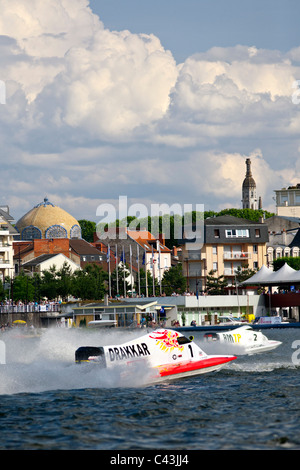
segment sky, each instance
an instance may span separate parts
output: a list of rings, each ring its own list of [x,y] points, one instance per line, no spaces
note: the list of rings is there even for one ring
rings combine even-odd
[[[115,207],[117,217],[121,199],[126,200],[127,214],[139,216],[145,208],[150,216],[156,205],[167,208],[178,207],[219,211],[228,207],[241,208],[241,189],[246,170],[245,159],[251,158],[253,175],[265,210],[275,211],[274,190],[300,182],[300,39],[299,30],[300,2],[296,0],[253,0],[249,2],[234,0],[150,0],[22,0],[2,0],[0,22],[0,125],[2,191],[0,204],[7,204],[16,220],[46,197],[78,219],[86,219],[100,222],[107,208]],[[1,98],[5,87],[5,103]]]

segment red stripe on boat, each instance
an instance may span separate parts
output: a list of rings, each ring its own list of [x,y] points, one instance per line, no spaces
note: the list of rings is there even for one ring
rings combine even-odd
[[[193,371],[193,370],[207,368],[226,363],[231,361],[237,358],[236,356],[231,356],[229,357],[216,357],[204,359],[198,361],[182,363],[168,365],[164,366],[160,366],[159,369],[160,376],[164,376],[181,373]]]

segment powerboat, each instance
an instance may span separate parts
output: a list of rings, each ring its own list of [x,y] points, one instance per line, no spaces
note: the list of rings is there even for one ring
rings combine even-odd
[[[131,366],[138,364],[142,364],[143,370],[147,370],[147,381],[152,382],[181,378],[215,371],[219,369],[229,362],[235,360],[237,356],[231,355],[208,355],[193,341],[193,337],[187,338],[178,331],[161,328],[150,332],[142,336],[125,343],[118,345],[102,346],[98,347],[92,346],[83,346],[78,348],[75,352],[75,362],[80,363],[87,362],[97,364],[102,368],[113,369],[117,366],[122,366],[128,372],[133,370]]]
[[[238,318],[234,317],[231,315],[221,315],[220,317],[219,315],[219,320],[218,325],[222,326],[224,325],[228,326],[232,325],[244,325],[245,323],[245,321],[243,321]]]
[[[270,340],[260,331],[254,331],[249,324],[234,329],[222,332],[211,332],[204,334],[204,339],[209,342],[217,342],[221,345],[234,346],[229,350],[234,350],[236,354],[252,354],[270,351],[282,344],[280,341]]]
[[[112,327],[116,327],[117,325],[117,321],[115,320],[96,320],[92,321],[89,321],[88,323],[88,327],[95,328]]]

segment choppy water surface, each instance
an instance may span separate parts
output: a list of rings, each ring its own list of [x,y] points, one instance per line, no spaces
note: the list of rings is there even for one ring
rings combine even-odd
[[[150,449],[180,450],[255,449],[300,449],[300,395],[299,391],[300,355],[300,329],[268,330],[264,332],[268,338],[280,340],[284,343],[276,350],[259,355],[241,356],[218,372],[158,385],[144,386],[142,382],[142,373],[137,373],[136,380],[126,384],[118,372],[113,374],[91,367],[74,364],[74,352],[78,346],[120,343],[141,332],[68,330],[48,329],[38,338],[23,338],[6,332],[1,335],[0,339],[5,339],[7,356],[5,365],[0,365],[0,449],[47,450],[113,450]],[[201,339],[203,334],[199,331],[194,338],[204,348]]]

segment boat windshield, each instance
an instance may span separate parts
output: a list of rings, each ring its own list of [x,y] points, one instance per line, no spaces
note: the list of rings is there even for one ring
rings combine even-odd
[[[181,337],[177,337],[177,341],[179,345],[187,344],[188,343],[192,342],[193,338],[188,338],[184,336],[179,336]]]

